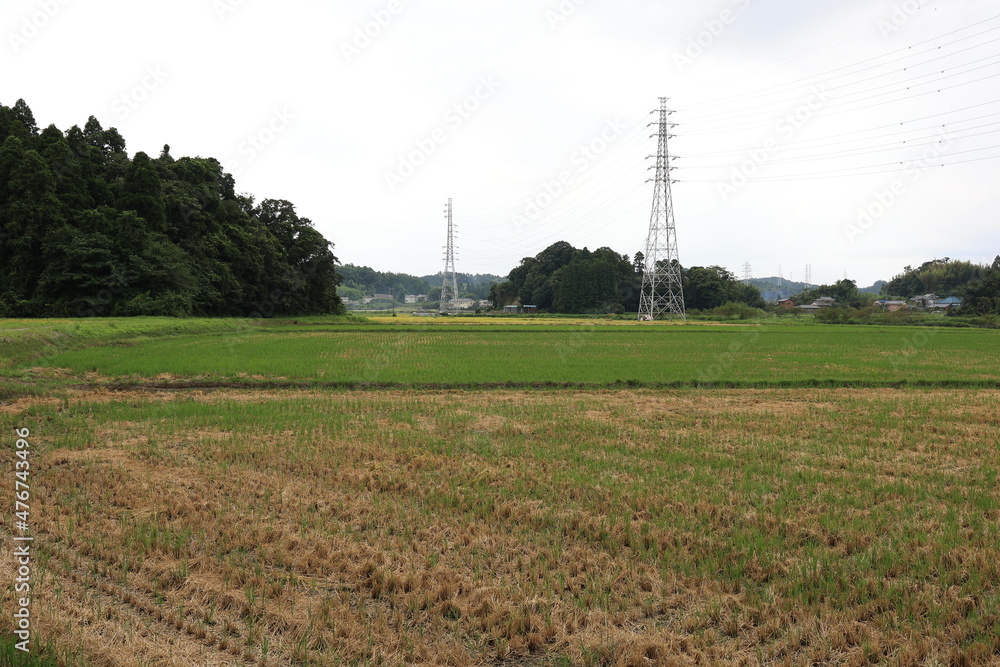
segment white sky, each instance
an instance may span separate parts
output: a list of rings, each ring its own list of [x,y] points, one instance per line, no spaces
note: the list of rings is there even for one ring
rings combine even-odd
[[[889,278],[904,266],[943,256],[989,262],[1000,252],[998,166],[1000,154],[1000,0],[701,0],[382,0],[330,3],[313,0],[185,0],[157,3],[129,0],[6,0],[1,16],[0,103],[26,99],[40,125],[82,126],[90,115],[123,132],[130,154],[142,150],[154,156],[168,143],[173,156],[214,156],[237,171],[238,191],[289,200],[330,239],[341,262],[416,274],[435,273],[443,267],[444,203],[453,196],[459,236],[458,271],[504,273],[556,240],[633,254],[645,245],[652,191],[645,157],[657,150],[646,124],[661,95],[675,108],[673,193],[681,262],[688,266],[720,264],[741,275],[748,260],[754,276],[782,275],[802,281],[807,263],[817,284],[849,276],[863,285]],[[404,178],[386,178],[412,157],[420,165]],[[564,173],[566,185],[550,202],[544,189]],[[912,167],[929,150],[938,167]],[[746,184],[732,176],[740,168],[753,174]],[[532,218],[525,215],[532,201],[543,206]],[[859,225],[860,209],[874,213]],[[366,25],[374,37],[358,40]]]

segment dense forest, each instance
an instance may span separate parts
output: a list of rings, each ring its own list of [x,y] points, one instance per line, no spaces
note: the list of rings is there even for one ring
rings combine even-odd
[[[489,297],[496,307],[514,303],[537,305],[540,309],[558,313],[616,313],[638,311],[644,260],[642,253],[637,253],[632,259],[605,246],[594,251],[575,248],[567,242],[557,242],[534,257],[526,258],[508,274],[507,280],[494,286]],[[685,308],[692,310],[712,309],[730,303],[741,303],[754,307],[764,307],[759,288],[739,282],[732,273],[720,266],[682,268]]]
[[[237,194],[234,178],[214,158],[173,158],[167,145],[155,159],[140,151],[129,159],[124,138],[113,128],[105,130],[93,115],[82,129],[76,125],[64,133],[52,125],[40,131],[27,104],[21,99],[12,107],[0,106],[0,317],[103,316],[157,315],[258,316],[344,312],[336,289],[339,278],[331,245],[289,201],[266,199],[257,203],[252,196]]]

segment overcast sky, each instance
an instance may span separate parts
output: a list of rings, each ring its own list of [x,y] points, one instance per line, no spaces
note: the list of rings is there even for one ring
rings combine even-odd
[[[890,278],[904,266],[943,256],[989,262],[1000,252],[1000,0],[699,0],[353,0],[178,0],[156,3],[127,0],[5,0],[0,103],[26,99],[40,125],[82,126],[90,115],[122,132],[131,155],[140,150],[155,156],[168,143],[173,156],[216,157],[236,175],[238,190],[263,198],[287,198],[331,241],[341,262],[416,274],[440,272],[446,232],[443,205],[452,196],[458,233],[457,270],[503,274],[557,240],[595,249],[604,245],[631,256],[646,243],[652,193],[646,156],[656,152],[650,113],[666,95],[673,113],[673,194],[680,258],[685,266],[719,264],[742,276],[745,261],[757,277],[782,274],[801,281],[808,263],[814,284],[849,276],[862,285]]]

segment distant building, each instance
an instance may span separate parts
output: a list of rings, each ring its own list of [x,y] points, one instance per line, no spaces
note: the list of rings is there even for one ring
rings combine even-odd
[[[371,298],[374,300],[384,300],[393,301],[394,297],[390,294],[376,294]]]
[[[926,308],[931,307],[938,301],[939,297],[936,294],[930,293],[923,295],[917,296],[910,299],[917,307]]]
[[[526,313],[537,313],[538,307],[537,305],[524,305],[523,308],[523,312]]]
[[[950,296],[945,298],[934,301],[929,307],[935,310],[951,310],[959,308],[963,305],[963,301],[960,297]]]
[[[512,305],[507,305],[503,307],[503,312],[506,314],[516,314],[522,311],[519,305],[514,304]]]
[[[467,298],[455,298],[457,299],[452,299],[448,302],[452,307],[460,309],[467,309],[475,307],[475,300]]]
[[[814,313],[824,309],[832,307],[836,302],[833,297],[819,297],[810,304],[800,305],[796,307],[799,311],[810,313]],[[785,306],[789,308],[793,306]]]
[[[792,299],[788,298],[777,301],[777,305],[790,309],[796,306],[795,302]]]
[[[889,300],[882,299],[875,302],[875,304],[881,307],[883,311],[894,312],[908,307],[905,301]]]
[[[407,304],[413,304],[427,301],[427,295],[404,295],[404,302]]]

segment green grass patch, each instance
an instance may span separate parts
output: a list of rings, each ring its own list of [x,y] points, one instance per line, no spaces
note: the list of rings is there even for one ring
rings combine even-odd
[[[124,343],[66,351],[35,361],[38,366],[69,369],[76,374],[94,372],[111,379],[145,379],[163,375],[203,381],[296,381],[342,386],[360,384],[420,386],[526,386],[534,384],[661,386],[810,386],[924,384],[947,386],[991,386],[1000,381],[1000,333],[986,330],[912,328],[908,327],[677,325],[673,326],[491,325],[328,325],[306,326],[275,323],[268,327],[157,338],[133,338]]]

